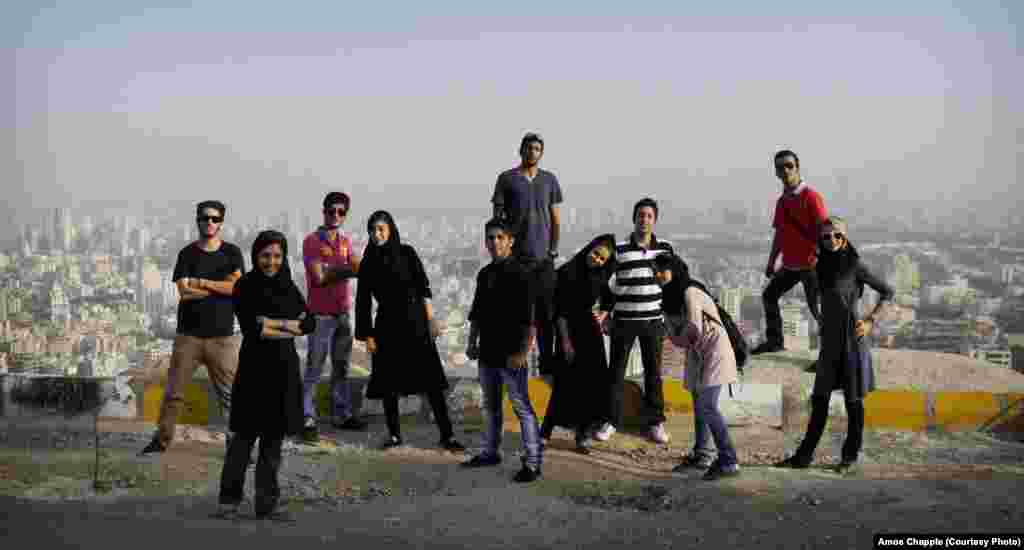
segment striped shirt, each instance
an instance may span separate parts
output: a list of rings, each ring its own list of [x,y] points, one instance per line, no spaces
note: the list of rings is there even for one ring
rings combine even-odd
[[[661,298],[662,292],[654,277],[653,258],[662,253],[674,253],[671,242],[659,240],[652,234],[649,248],[642,248],[631,233],[629,240],[616,243],[615,257],[617,264],[615,272],[609,281],[607,289],[603,293],[600,307],[601,311],[613,311],[614,318],[621,320],[656,320],[662,318]]]

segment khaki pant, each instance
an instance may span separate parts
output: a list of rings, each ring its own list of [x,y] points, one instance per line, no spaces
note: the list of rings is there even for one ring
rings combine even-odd
[[[231,389],[237,367],[241,339],[239,335],[204,338],[179,334],[175,338],[164,396],[159,415],[157,437],[166,448],[173,440],[178,418],[184,406],[184,395],[187,384],[191,382],[196,367],[201,363],[206,367],[220,406],[225,418],[229,417],[231,403]]]

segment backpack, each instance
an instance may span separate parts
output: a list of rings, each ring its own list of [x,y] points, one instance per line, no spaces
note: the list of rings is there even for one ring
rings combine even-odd
[[[750,355],[749,349],[749,345],[731,316],[721,305],[716,297],[711,294],[703,284],[691,278],[689,282],[683,290],[684,294],[687,287],[693,286],[697,287],[710,297],[715,305],[721,322],[706,314],[707,318],[723,327],[728,337],[736,359],[737,368],[740,376],[745,376],[745,368],[748,364]]]

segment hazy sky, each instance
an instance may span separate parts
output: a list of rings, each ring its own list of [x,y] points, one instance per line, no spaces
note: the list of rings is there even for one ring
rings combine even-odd
[[[517,143],[525,130],[539,130],[548,142],[544,163],[561,177],[568,204],[591,205],[649,194],[679,203],[727,199],[770,200],[777,194],[770,157],[780,147],[796,149],[809,180],[833,194],[832,175],[847,174],[851,183],[896,205],[913,200],[940,209],[965,204],[1005,210],[1024,197],[1018,182],[1024,134],[1024,92],[1020,1],[790,2],[509,2],[494,6],[479,2],[394,3],[209,1],[192,8],[134,0],[102,2],[17,0],[0,7],[0,61],[14,85],[0,86],[3,150],[12,152],[0,166],[7,220],[28,221],[33,209],[91,201],[188,200],[216,196],[235,206],[277,212],[283,204],[316,207],[326,189],[352,190],[360,209],[411,205],[487,205],[497,171],[515,165]]]

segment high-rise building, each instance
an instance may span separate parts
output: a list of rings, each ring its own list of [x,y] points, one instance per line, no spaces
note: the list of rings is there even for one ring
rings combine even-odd
[[[72,233],[70,209],[64,207],[54,209],[53,214],[53,220],[54,226],[53,233],[54,237],[50,244],[52,248],[63,252],[67,252],[71,250],[71,241]]]

